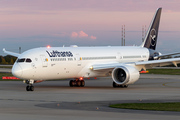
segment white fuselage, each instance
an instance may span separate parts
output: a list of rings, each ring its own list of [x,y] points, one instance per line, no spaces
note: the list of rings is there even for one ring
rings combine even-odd
[[[142,61],[148,61],[149,57],[149,51],[147,48],[132,46],[127,46],[121,47],[123,46],[119,47],[59,47],[45,48],[47,47],[31,49],[25,52],[20,55],[14,65],[12,71],[13,75],[19,78],[27,80],[31,79],[34,80],[49,80],[56,79],[77,78],[84,77],[84,78],[108,76],[110,71],[109,70],[95,71],[94,71],[90,69],[91,65],[96,64],[120,63],[124,63]]]

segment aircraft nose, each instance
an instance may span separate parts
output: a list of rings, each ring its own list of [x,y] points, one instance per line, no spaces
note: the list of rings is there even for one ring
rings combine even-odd
[[[12,69],[12,73],[15,77],[20,78],[21,77],[23,72],[21,67],[19,66],[21,65],[15,64]]]

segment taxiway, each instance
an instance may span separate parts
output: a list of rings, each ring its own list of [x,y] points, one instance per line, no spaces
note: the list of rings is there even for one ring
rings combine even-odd
[[[21,82],[23,81],[0,81],[0,119],[10,119],[17,120],[21,119],[28,120],[36,119],[41,120],[41,119],[45,120],[54,119],[52,120],[61,119],[69,119],[78,120],[83,119],[90,120],[94,119],[103,120],[114,120],[118,119],[129,120],[136,119],[141,120],[161,119],[165,120],[174,119],[180,119],[180,112],[151,111],[121,109],[109,108],[108,105],[116,103],[127,103],[131,102],[135,103],[146,102],[180,102],[180,76],[176,75],[160,75],[142,74],[141,77],[135,84],[131,85],[127,88],[112,88],[112,78],[100,78],[96,80],[85,80],[86,84],[85,87],[68,87],[68,80],[58,81],[45,81],[41,83],[34,84],[35,91],[31,92],[27,92],[25,89],[26,85]]]

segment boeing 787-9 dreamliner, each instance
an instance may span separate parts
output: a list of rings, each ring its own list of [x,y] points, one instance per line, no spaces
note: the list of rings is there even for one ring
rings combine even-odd
[[[10,55],[18,57],[12,68],[12,74],[18,78],[22,79],[28,84],[26,88],[27,91],[34,91],[33,83],[40,82],[45,80],[64,79],[71,79],[69,83],[70,86],[77,86],[82,87],[85,85],[84,78],[104,77],[108,76],[112,76],[113,83],[113,87],[128,87],[129,84],[132,84],[138,80],[140,76],[139,72],[143,69],[151,68],[155,66],[162,66],[166,65],[173,64],[177,66],[177,63],[180,63],[180,58],[160,59],[163,56],[170,55],[172,54],[167,54],[163,55],[155,50],[156,48],[161,12],[162,8],[158,8],[153,18],[146,35],[143,43],[139,46],[116,46],[108,47],[110,46],[98,47],[49,47],[51,48],[46,47],[42,47],[28,50],[20,54],[4,50],[3,48],[4,52]]]

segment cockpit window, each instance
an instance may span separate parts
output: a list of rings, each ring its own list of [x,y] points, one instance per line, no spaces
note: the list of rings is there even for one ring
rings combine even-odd
[[[23,59],[18,59],[17,62],[24,62],[25,60],[25,58],[21,58]]]
[[[26,62],[32,62],[32,60],[28,58],[27,57]]]
[[[25,62],[29,63],[33,61],[29,58],[20,58],[22,59],[18,59],[17,62],[17,63],[20,62]]]

